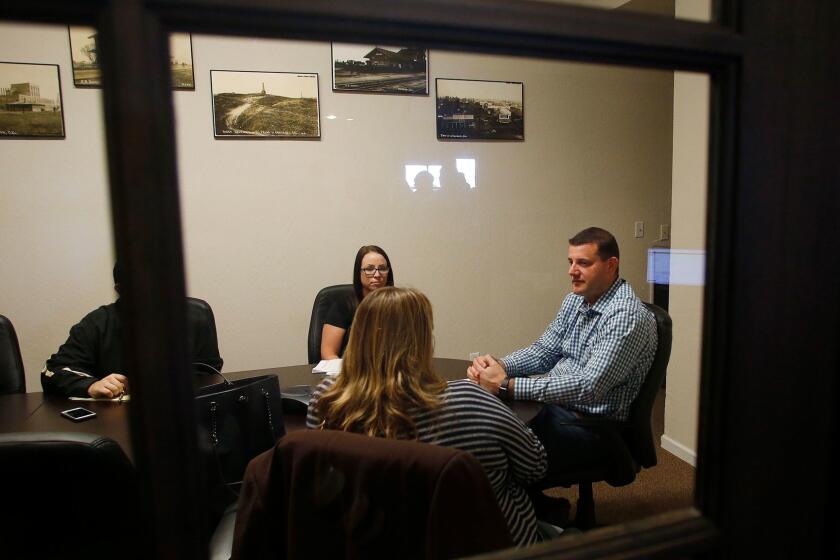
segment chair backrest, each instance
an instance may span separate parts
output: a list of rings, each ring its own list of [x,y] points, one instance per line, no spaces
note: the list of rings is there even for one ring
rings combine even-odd
[[[4,551],[21,551],[21,557],[44,558],[91,558],[136,557],[134,531],[139,522],[137,481],[135,469],[119,445],[111,439],[93,434],[75,433],[0,433],[0,473],[6,510],[2,527]]]
[[[308,361],[313,364],[319,362],[321,358],[321,351],[320,353],[322,331],[326,316],[333,303],[343,298],[354,298],[355,296],[352,284],[342,284],[325,287],[319,291],[314,301],[310,322],[308,334],[307,348],[308,352]]]
[[[19,393],[25,392],[25,377],[23,364],[16,332],[11,322],[7,317],[0,315],[0,394]]]
[[[423,443],[376,438],[339,431],[304,430],[290,433],[272,450],[255,458],[249,465],[242,488],[234,535],[233,558],[426,558],[450,558],[466,556],[512,546],[512,542],[506,523],[482,467],[474,457],[465,451]]]
[[[654,404],[657,395],[665,377],[672,347],[672,320],[667,312],[654,304],[646,303],[644,304],[656,319],[657,333],[657,349],[651,366],[647,373],[638,395],[631,406],[629,418],[629,426],[624,435],[625,440],[632,456],[642,467],[648,468],[657,464],[656,447],[651,425],[651,418]]]
[[[202,331],[209,333],[213,340],[217,340],[217,335],[215,319],[212,309],[206,301],[198,298],[187,297],[187,313],[189,325],[189,333],[191,337]]]
[[[218,359],[220,363],[205,364],[201,361],[218,357],[218,339],[214,314],[209,304],[204,300],[187,296],[188,335],[190,348],[193,353],[192,360],[199,363],[202,367],[209,365],[208,372],[214,369],[220,370],[222,366],[222,360]]]

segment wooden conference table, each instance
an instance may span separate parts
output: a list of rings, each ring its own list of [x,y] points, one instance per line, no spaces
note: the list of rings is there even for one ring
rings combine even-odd
[[[133,456],[131,445],[127,411],[132,402],[119,403],[108,401],[72,401],[64,397],[47,396],[39,392],[31,393],[0,395],[0,433],[17,432],[67,432],[92,433],[108,437],[119,443],[129,457]],[[287,388],[302,385],[316,386],[325,376],[312,373],[313,364],[224,373],[227,379],[234,380],[266,375],[278,375],[281,393]],[[463,379],[470,361],[435,357],[434,364],[438,372],[447,380]],[[518,401],[509,404],[524,422],[534,417],[542,405],[534,402]],[[60,411],[81,406],[97,413],[97,417],[81,422],[73,422],[61,416]],[[283,412],[287,431],[302,429],[305,425],[305,415],[302,411],[295,414]],[[217,375],[197,375],[197,386],[221,382]]]

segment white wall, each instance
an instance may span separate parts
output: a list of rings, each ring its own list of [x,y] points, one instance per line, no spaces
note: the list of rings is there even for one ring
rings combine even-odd
[[[645,297],[645,253],[660,225],[670,221],[672,102],[671,73],[436,51],[430,52],[430,76],[523,81],[525,96],[525,142],[446,142],[435,139],[434,79],[429,97],[332,93],[329,44],[193,36],[196,90],[174,92],[189,293],[209,300],[217,316],[221,350],[229,371],[300,363],[306,359],[305,341],[312,301],[320,286],[350,281],[354,253],[361,244],[380,243],[391,255],[398,284],[419,287],[429,295],[435,307],[438,356],[465,358],[472,351],[505,353],[538,337],[568,290],[565,241],[583,226],[600,225],[616,233],[622,250],[622,272]],[[109,300],[111,243],[108,225],[99,91],[72,88],[66,30],[0,25],[0,60],[22,60],[23,53],[12,46],[40,41],[38,61],[62,64],[68,137],[65,141],[4,141],[0,163],[14,181],[3,183],[0,226],[3,230],[0,311],[12,317],[22,341],[30,390],[38,390],[37,373],[44,359],[61,343],[69,326],[96,304]],[[318,140],[213,140],[209,69],[319,72],[322,139]],[[452,173],[456,157],[476,159],[477,189],[459,192],[444,178],[442,190],[419,197],[404,181],[405,164],[439,164]],[[59,199],[47,209],[31,200],[53,190],[71,194],[89,214],[97,211],[96,232],[67,231],[66,208]],[[644,240],[631,237],[635,220],[644,220],[649,232]],[[44,150],[67,151],[78,150],[44,166]],[[7,241],[7,231],[26,241],[22,250]],[[18,34],[14,44],[6,31]]]
[[[524,81],[526,122],[524,142],[443,142],[435,140],[435,98],[331,93],[329,44],[195,37],[198,104],[193,97],[179,96],[176,101],[190,291],[213,302],[227,359],[243,368],[302,361],[312,299],[320,286],[350,281],[355,250],[366,243],[381,244],[391,255],[398,284],[415,286],[427,292],[436,308],[437,355],[465,358],[472,351],[505,352],[539,335],[567,290],[565,261],[566,239],[580,229],[596,222],[616,231],[626,255],[621,269],[645,295],[643,255],[649,239],[632,240],[632,221],[642,219],[652,226],[669,220],[671,74],[432,51],[430,61],[432,76]],[[209,133],[209,69],[314,70],[321,74],[322,141],[215,141]],[[404,179],[405,164],[438,164],[453,173],[456,157],[476,160],[477,189],[456,191],[444,178],[441,190],[422,197],[410,191]]]
[[[0,24],[0,61],[59,64],[67,139],[33,140],[0,139],[0,309],[0,313],[10,318],[16,328],[26,369],[28,391],[41,390],[38,375],[45,359],[66,339],[69,327],[94,307],[112,301],[114,296],[111,274],[114,259],[108,193],[106,160],[100,91],[73,88],[67,27]]]
[[[672,201],[672,249],[705,251],[707,174],[708,162],[710,84],[708,76],[677,71],[674,75],[674,150]],[[674,326],[674,339],[667,380],[665,410],[665,432],[662,438],[663,447],[689,463],[695,464],[697,443],[703,292],[703,286],[672,284],[670,288],[669,310]],[[676,9],[678,17],[709,21],[711,7],[707,1],[677,1]],[[676,263],[672,259],[672,270]]]

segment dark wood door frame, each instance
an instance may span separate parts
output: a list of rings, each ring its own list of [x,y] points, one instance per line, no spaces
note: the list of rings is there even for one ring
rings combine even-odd
[[[171,92],[168,85],[166,32],[170,30],[322,40],[356,40],[707,72],[713,77],[708,246],[697,480],[697,507],[494,558],[628,558],[673,557],[709,553],[722,557],[827,556],[838,549],[832,534],[838,520],[830,499],[836,494],[838,386],[838,265],[834,253],[838,232],[840,168],[837,163],[840,86],[837,79],[839,5],[834,0],[718,2],[721,25],[675,21],[657,17],[518,1],[368,0],[340,3],[324,0],[152,0],[43,2],[2,5],[0,18],[35,21],[97,23],[101,29],[110,180],[117,251],[129,272],[123,296],[131,312],[126,342],[136,399],[132,407],[132,437],[144,484],[152,557],[201,557],[200,489],[190,386],[175,382],[187,368],[184,285]]]

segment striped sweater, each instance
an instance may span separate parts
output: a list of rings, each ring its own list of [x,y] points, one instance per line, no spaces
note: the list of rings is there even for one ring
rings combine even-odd
[[[484,469],[517,547],[537,542],[536,519],[531,501],[524,488],[543,477],[548,466],[543,446],[536,437],[512,411],[494,396],[470,381],[464,379],[450,382],[442,394],[443,404],[435,413],[419,411],[414,415],[420,442],[436,444],[456,448],[470,452],[477,458]],[[321,394],[335,383],[335,378],[327,378],[317,387],[309,404],[307,423],[308,428],[317,428],[322,422],[313,409]]]

